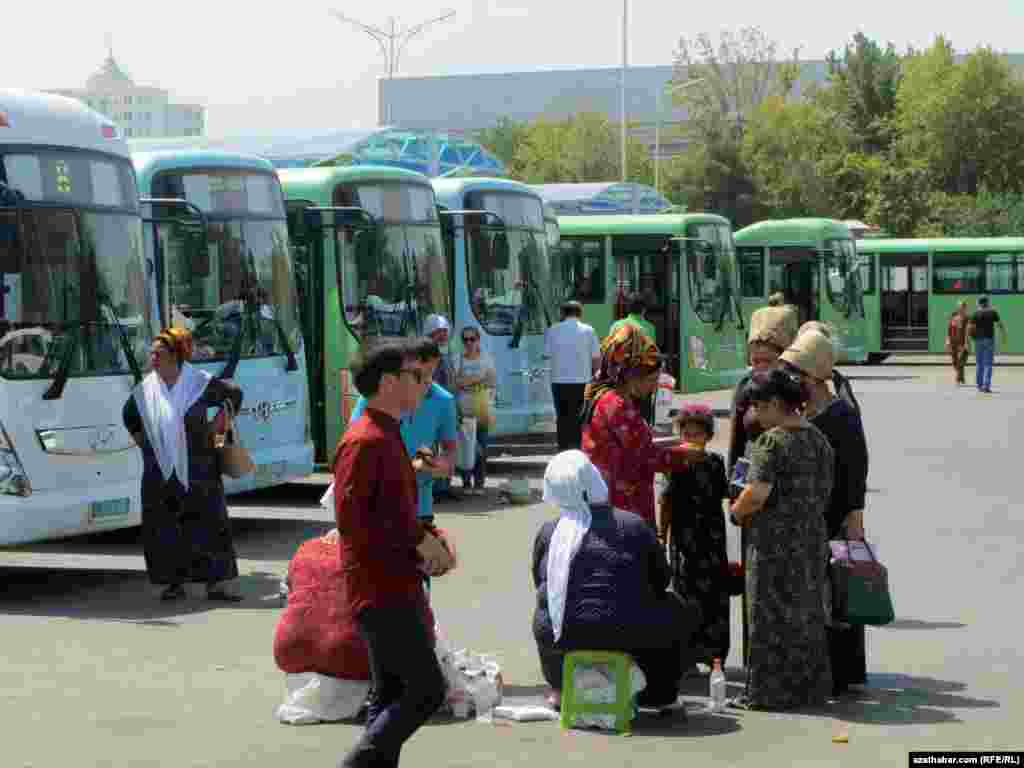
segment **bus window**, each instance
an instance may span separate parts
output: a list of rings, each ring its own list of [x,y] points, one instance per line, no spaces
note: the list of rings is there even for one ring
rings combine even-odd
[[[876,257],[874,254],[860,253],[857,257],[857,269],[859,273],[862,291],[864,295],[873,295],[876,289],[875,284],[874,269],[874,265]]]
[[[560,247],[560,260],[561,272],[559,276],[562,288],[562,298],[575,300],[585,304],[602,304],[605,300],[604,251],[605,247],[604,238],[570,238],[562,241]]]
[[[759,247],[739,247],[738,252],[738,257],[740,272],[740,293],[743,298],[763,299],[765,295],[764,288],[764,275],[763,250]]]
[[[985,290],[989,293],[1011,293],[1014,289],[1014,257],[1009,254],[990,254],[985,257]]]
[[[729,226],[710,223],[687,225],[686,236],[693,239],[685,241],[686,259],[691,299],[695,313],[705,322],[721,322],[733,309],[733,275],[732,271],[733,243]]]
[[[934,257],[933,282],[933,292],[941,294],[974,293],[979,293],[983,291],[983,268],[977,254],[937,253]]]

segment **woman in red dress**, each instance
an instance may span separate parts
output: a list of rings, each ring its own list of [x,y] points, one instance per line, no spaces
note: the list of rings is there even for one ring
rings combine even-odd
[[[652,432],[636,404],[650,398],[656,389],[661,368],[661,358],[655,343],[633,326],[624,325],[603,341],[600,369],[586,389],[582,417],[582,450],[600,471],[608,486],[612,506],[638,515],[655,527],[654,475],[658,472],[669,472],[688,461],[689,449],[683,447],[665,448],[654,445]]]

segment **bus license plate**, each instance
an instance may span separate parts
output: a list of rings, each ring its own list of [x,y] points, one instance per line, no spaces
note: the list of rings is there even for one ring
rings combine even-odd
[[[116,499],[93,502],[90,505],[90,517],[92,521],[103,520],[129,515],[131,506],[129,497]]]

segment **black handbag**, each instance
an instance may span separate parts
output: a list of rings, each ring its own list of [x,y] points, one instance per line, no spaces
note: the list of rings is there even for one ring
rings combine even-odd
[[[864,625],[881,626],[891,623],[895,617],[889,586],[887,569],[876,558],[869,544],[864,540],[864,545],[870,556],[870,561],[833,560],[830,569],[833,603],[832,609],[834,621],[852,625]],[[849,541],[846,548],[849,552]]]

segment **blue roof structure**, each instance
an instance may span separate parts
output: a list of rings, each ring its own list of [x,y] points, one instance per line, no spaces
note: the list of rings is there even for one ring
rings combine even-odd
[[[597,183],[563,183],[535,185],[531,186],[558,215],[654,214],[663,212],[673,207],[672,203],[651,187],[631,182],[601,182]]]
[[[343,130],[315,137],[289,136],[250,136],[215,139],[201,137],[174,139],[134,140],[130,142],[133,151],[172,149],[196,149],[219,150],[265,158],[278,168],[311,167],[345,155],[345,164],[401,167],[435,177],[461,175],[484,176],[503,176],[507,171],[501,161],[480,145],[455,134],[421,131],[411,131],[388,127],[369,130]]]

